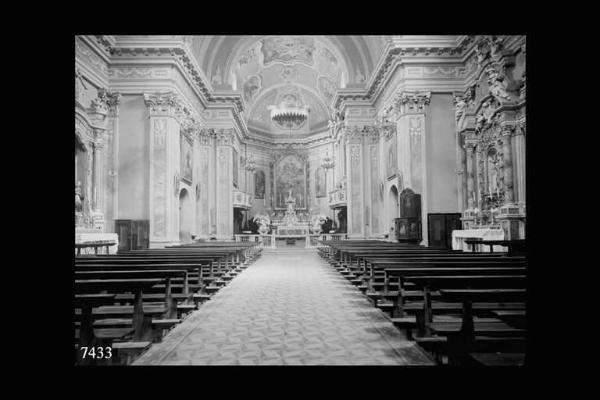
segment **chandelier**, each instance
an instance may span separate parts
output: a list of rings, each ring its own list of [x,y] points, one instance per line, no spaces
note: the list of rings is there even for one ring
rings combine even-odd
[[[328,154],[322,159],[322,163],[321,166],[326,169],[330,169],[334,167],[335,167],[335,162]]]
[[[309,110],[308,107],[296,107],[282,106],[278,107],[272,106],[270,115],[272,120],[279,125],[290,129],[295,128],[299,128],[307,119]]]

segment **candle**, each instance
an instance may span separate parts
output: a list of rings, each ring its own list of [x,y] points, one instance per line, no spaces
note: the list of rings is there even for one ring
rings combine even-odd
[[[497,187],[496,193],[498,198],[499,198],[499,188]]]

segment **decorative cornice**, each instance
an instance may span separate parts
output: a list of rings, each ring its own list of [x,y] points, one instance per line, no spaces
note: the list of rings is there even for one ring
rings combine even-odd
[[[111,54],[116,57],[129,56],[170,56],[176,58],[181,64],[184,71],[201,94],[202,99],[207,103],[211,103],[215,105],[226,103],[233,103],[239,113],[244,111],[245,107],[242,95],[233,93],[225,95],[212,93],[210,86],[206,83],[205,79],[199,67],[195,64],[193,56],[191,56],[186,48],[178,46],[172,47],[118,47],[110,48]]]

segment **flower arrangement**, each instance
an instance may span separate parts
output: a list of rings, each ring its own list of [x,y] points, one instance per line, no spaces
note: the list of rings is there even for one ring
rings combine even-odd
[[[269,227],[271,223],[270,217],[267,215],[261,214],[257,214],[253,219],[254,222],[259,224],[260,225],[259,232],[263,234],[264,234],[269,231]]]
[[[322,214],[318,214],[312,217],[312,225],[315,226],[319,226],[323,224],[326,220],[327,216],[326,216]]]
[[[261,225],[268,225],[271,223],[270,219],[268,215],[261,214],[257,214],[253,219],[253,221],[258,223]]]

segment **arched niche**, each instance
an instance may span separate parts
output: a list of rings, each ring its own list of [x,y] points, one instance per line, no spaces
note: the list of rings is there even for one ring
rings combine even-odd
[[[392,185],[388,192],[388,196],[387,219],[390,229],[393,229],[395,225],[394,219],[399,217],[399,194],[396,185]]]

